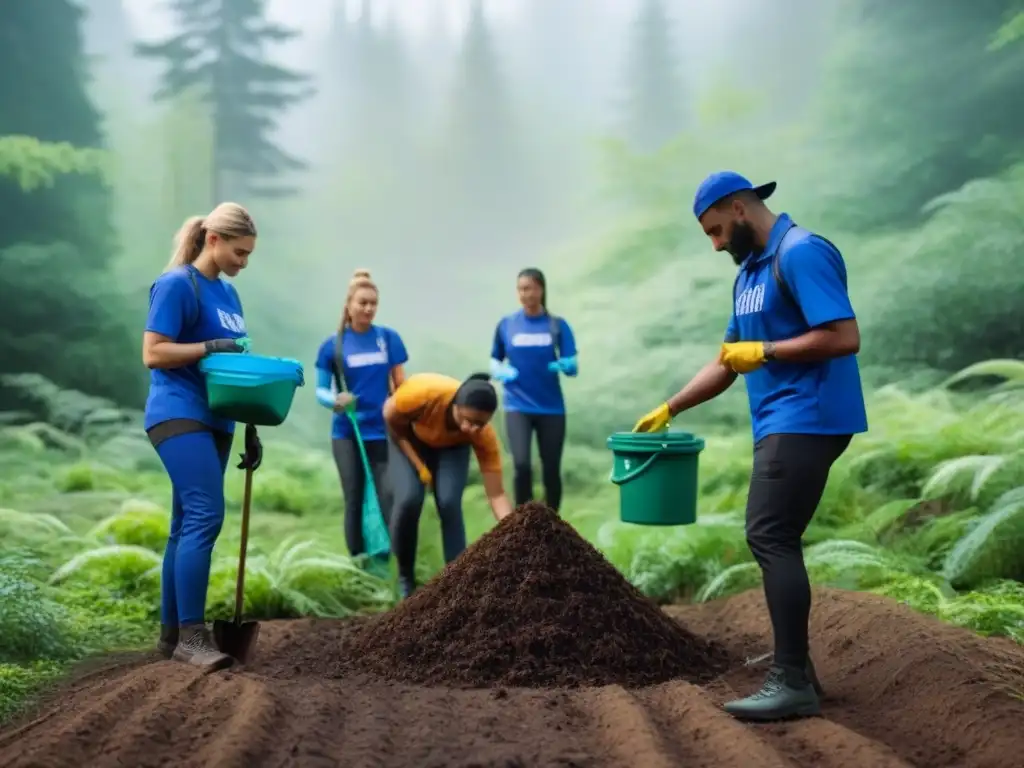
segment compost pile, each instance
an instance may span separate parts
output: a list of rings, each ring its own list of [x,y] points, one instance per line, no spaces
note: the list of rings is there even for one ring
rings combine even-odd
[[[572,687],[613,684],[635,687],[681,678],[696,682],[713,676],[726,660],[723,650],[683,629],[629,583],[591,544],[544,504],[533,502],[523,505],[475,543],[428,584],[390,612],[366,623],[346,641],[338,674],[355,669],[395,681],[462,687]]]

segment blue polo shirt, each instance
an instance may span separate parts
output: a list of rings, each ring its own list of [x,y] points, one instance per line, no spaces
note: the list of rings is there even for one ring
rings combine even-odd
[[[565,405],[558,372],[548,371],[548,364],[561,357],[572,357],[578,354],[572,329],[564,318],[552,316],[545,312],[537,316],[529,316],[522,309],[501,319],[496,327],[492,345],[491,358],[500,361],[506,360],[520,372],[517,378],[504,384],[504,411],[544,415],[559,415],[565,413]]]
[[[344,330],[342,343],[343,373],[347,390],[357,398],[355,408],[361,436],[364,441],[385,440],[387,435],[382,409],[390,393],[391,372],[394,367],[408,362],[408,354],[401,336],[390,327],[371,325],[369,329],[361,333],[347,326]],[[337,334],[324,339],[317,352],[316,368],[333,376],[336,369],[337,357]],[[345,413],[334,413],[332,421],[332,439],[353,439],[354,433],[350,419]]]
[[[151,286],[149,309],[145,329],[166,337],[175,343],[195,343],[224,338],[238,339],[246,336],[246,328],[241,301],[234,286],[222,279],[209,279],[191,265],[173,269],[159,276]],[[187,419],[199,421],[213,429],[232,434],[235,426],[234,422],[214,415],[209,408],[205,379],[197,362],[172,369],[153,369],[150,374],[150,386],[144,413],[144,429],[148,429],[170,419]]]
[[[750,255],[740,268],[734,293],[734,306],[724,341],[779,341],[794,338],[824,324],[856,317],[847,292],[847,271],[841,254],[826,242],[794,224],[788,214],[779,215],[764,252]],[[755,443],[768,435],[783,433],[835,435],[855,434],[867,431],[867,417],[857,359],[853,354],[820,362],[767,361],[760,369],[745,375]],[[788,300],[773,276],[772,257],[779,252],[779,268],[793,301]]]

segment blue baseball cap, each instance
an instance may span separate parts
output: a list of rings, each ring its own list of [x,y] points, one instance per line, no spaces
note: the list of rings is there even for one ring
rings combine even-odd
[[[697,220],[713,205],[727,196],[742,190],[752,190],[762,200],[766,199],[772,195],[778,185],[774,180],[756,187],[745,177],[735,172],[729,171],[720,171],[711,174],[704,179],[698,187],[693,201],[693,212]]]

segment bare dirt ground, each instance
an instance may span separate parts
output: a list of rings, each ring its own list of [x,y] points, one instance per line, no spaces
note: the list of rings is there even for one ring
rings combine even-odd
[[[998,768],[1020,765],[1024,751],[1024,650],[1008,641],[978,638],[875,596],[818,590],[812,617],[815,659],[826,690],[823,717],[776,725],[749,725],[735,721],[718,709],[722,700],[752,690],[765,670],[763,663],[746,663],[770,650],[770,638],[762,596],[755,591],[721,602],[666,611],[692,632],[724,647],[732,660],[722,674],[702,686],[678,680],[635,689],[614,685],[568,689],[458,689],[397,683],[357,674],[328,678],[307,663],[327,646],[341,647],[361,622],[298,621],[264,623],[257,660],[249,668],[209,674],[148,656],[119,659],[68,684],[31,719],[0,732],[0,764],[9,768],[149,766],[320,766],[446,768],[534,766],[725,767],[756,766]]]
[[[210,674],[153,655],[105,660],[49,697],[31,718],[0,731],[0,766],[7,768],[221,767],[472,768],[578,767],[671,768],[898,768],[1005,768],[1024,764],[1024,649],[1007,640],[983,639],[876,596],[818,589],[812,613],[812,653],[826,692],[823,717],[789,723],[755,726],[737,722],[720,709],[722,701],[754,692],[762,680],[771,643],[767,613],[760,590],[705,605],[660,609],[629,584],[600,553],[543,504],[526,504],[482,537],[427,585],[385,615],[346,621],[264,622],[255,660],[247,667]]]

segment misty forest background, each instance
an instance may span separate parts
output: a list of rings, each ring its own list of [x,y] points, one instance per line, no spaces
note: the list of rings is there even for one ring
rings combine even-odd
[[[256,352],[301,359],[308,373],[286,425],[262,433],[267,455],[256,482],[246,604],[253,616],[344,615],[391,606],[392,588],[347,556],[341,534],[339,484],[328,453],[330,419],[309,387],[317,345],[335,332],[352,270],[368,266],[382,289],[379,321],[400,331],[410,352],[409,370],[463,375],[486,367],[495,322],[516,307],[515,274],[524,266],[540,266],[548,275],[550,307],[572,323],[580,350],[581,374],[563,382],[570,410],[563,514],[637,586],[660,601],[712,599],[756,586],[760,577],[743,539],[743,509],[750,466],[749,417],[742,383],[676,423],[704,435],[699,524],[667,531],[620,524],[604,441],[676,389],[716,352],[730,309],[731,259],[714,252],[689,211],[695,185],[710,171],[727,168],[781,184],[770,206],[825,234],[843,250],[862,331],[861,367],[868,391],[870,427],[837,466],[807,540],[807,562],[816,583],[878,591],[976,631],[1024,639],[1024,272],[1018,266],[1024,238],[1024,8],[1019,1],[723,0],[711,8],[680,0],[519,0],[512,15],[483,0],[415,0],[426,22],[415,35],[392,3],[332,1],[328,22],[298,30],[270,18],[265,0],[170,0],[161,34],[141,35],[121,0],[0,0],[0,202],[0,659],[0,719],[41,681],[87,653],[152,643],[171,488],[138,420],[149,380],[139,352],[150,284],[169,260],[172,236],[184,219],[230,199],[250,207],[260,231],[257,251],[237,281]],[[229,518],[215,552],[209,616],[230,613],[242,472],[227,479]],[[441,567],[436,519],[427,505],[420,539],[422,579]],[[474,468],[465,509],[471,539],[492,526]]]
[[[439,370],[459,376],[485,366],[495,322],[516,307],[513,278],[520,267],[537,264],[549,274],[552,308],[568,317],[579,337],[584,373],[566,386],[572,407],[588,413],[569,422],[573,440],[599,442],[677,386],[712,353],[728,315],[732,262],[713,253],[688,211],[693,189],[706,172],[725,167],[781,183],[773,205],[838,242],[849,263],[853,297],[864,327],[863,362],[873,383],[954,370],[976,360],[1020,353],[1020,271],[1010,267],[1022,239],[1022,47],[1015,0],[990,0],[981,4],[787,0],[781,5],[729,0],[710,21],[688,3],[632,0],[629,23],[579,0],[523,0],[516,24],[491,25],[485,2],[423,1],[435,18],[427,33],[411,40],[380,1],[336,2],[330,27],[306,38],[262,17],[264,2],[176,0],[167,4],[176,25],[158,40],[137,40],[120,0],[37,0],[3,5],[5,81],[0,92],[0,243],[5,336],[0,342],[0,372],[42,374],[56,384],[137,408],[144,402],[148,374],[139,364],[139,340],[150,284],[167,261],[172,235],[183,219],[230,198],[251,207],[262,235],[251,268],[237,279],[257,351],[313,362],[318,343],[335,329],[352,269],[369,266],[383,290],[380,318],[407,338],[411,370]],[[284,431],[320,445],[326,440],[326,416],[304,392]],[[693,418],[729,419],[738,429],[746,418],[741,387]],[[303,47],[306,71],[287,69],[274,62],[282,45]],[[445,21],[463,4],[469,15],[460,31]]]

